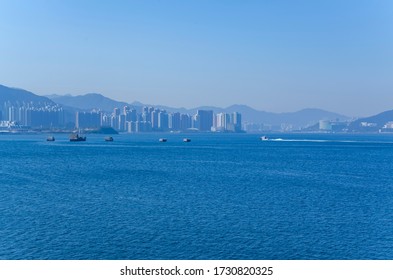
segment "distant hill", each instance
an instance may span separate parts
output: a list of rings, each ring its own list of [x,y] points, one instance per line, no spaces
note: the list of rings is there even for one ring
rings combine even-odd
[[[3,102],[8,102],[13,105],[18,105],[20,106],[24,104],[29,103],[33,105],[41,106],[50,105],[55,105],[55,102],[46,97],[40,96],[28,91],[21,89],[8,87],[3,85],[0,85],[0,106],[1,106],[5,103]]]
[[[256,110],[246,105],[235,105],[225,108],[207,106],[203,106],[190,109],[182,108],[176,108],[159,105],[149,105],[136,102],[130,104],[123,102],[119,102],[96,93],[91,93],[85,95],[75,96],[67,95],[63,96],[55,95],[47,96],[55,102],[64,106],[76,108],[82,110],[100,109],[104,111],[111,112],[116,107],[121,108],[127,105],[136,109],[140,112],[143,106],[151,106],[166,110],[169,112],[178,112],[182,113],[195,114],[197,110],[211,110],[215,113],[225,112],[226,113],[238,112],[242,114],[243,123],[244,122],[262,123],[272,125],[279,125],[283,123],[290,124],[297,128],[313,125],[320,120],[336,120],[338,119],[342,121],[351,119],[349,117],[334,113],[319,109],[305,109],[297,112],[285,113],[274,113]]]
[[[368,132],[373,132],[378,131],[388,122],[393,121],[393,110],[389,110],[369,117],[363,118],[358,119],[350,124],[349,126],[349,130],[351,131]]]
[[[76,109],[88,111],[94,109],[100,109],[104,111],[109,111],[107,112],[113,111],[114,108],[122,108],[127,105],[127,106],[131,106],[124,102],[120,102],[106,97],[100,94],[96,93],[88,93],[88,94],[76,96],[67,95],[61,96],[63,95],[52,95],[46,96],[53,101],[61,105],[72,107]]]
[[[211,110],[215,113],[221,113],[219,112],[229,113],[238,112],[242,114],[242,122],[262,123],[272,125],[279,125],[284,123],[291,124],[296,128],[300,128],[314,124],[320,120],[338,120],[342,121],[349,120],[350,117],[335,113],[319,109],[304,109],[296,112],[284,113],[275,113],[263,111],[259,111],[246,105],[233,105],[226,108],[223,108],[207,106],[197,107],[192,109],[178,108],[173,108],[162,106],[156,106],[160,108],[164,108],[169,111],[193,114],[198,110]]]
[[[225,109],[226,112],[232,112],[236,111],[241,113],[243,121],[249,122],[269,124],[271,125],[288,124],[292,124],[295,128],[299,128],[315,124],[317,122],[320,120],[336,120],[338,119],[342,121],[350,119],[349,117],[335,113],[319,109],[304,109],[296,112],[282,113],[275,113],[263,111],[259,111],[252,108],[248,106],[242,105],[234,105]]]
[[[75,112],[80,110],[87,111],[94,109],[99,109],[110,113],[115,107],[120,108],[127,106],[137,109],[140,113],[143,106],[151,106],[173,112],[177,112],[191,114],[195,114],[197,110],[211,110],[215,113],[225,112],[226,113],[238,112],[242,114],[242,121],[246,122],[276,126],[283,124],[291,125],[296,129],[313,126],[317,127],[320,120],[343,121],[350,121],[349,117],[320,109],[310,108],[301,110],[296,112],[282,113],[275,113],[257,110],[245,105],[233,105],[226,108],[207,106],[203,106],[190,109],[184,108],[176,108],[158,105],[149,105],[138,102],[134,102],[130,104],[114,100],[97,93],[90,93],[83,95],[76,96],[66,95],[58,95],[40,96],[26,90],[0,85],[0,111],[2,105],[6,102],[12,105],[21,106],[28,103],[34,106],[61,105],[64,109],[66,121],[73,122],[75,117]],[[350,123],[348,127],[348,131],[359,132],[375,132],[381,130],[386,123],[393,121],[393,110],[389,110],[376,115],[364,118],[360,118]]]

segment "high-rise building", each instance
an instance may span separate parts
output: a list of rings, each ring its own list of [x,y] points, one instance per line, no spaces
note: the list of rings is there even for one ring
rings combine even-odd
[[[119,115],[118,118],[118,130],[121,131],[125,131],[127,130],[126,125],[126,115],[122,114],[123,115]]]
[[[137,121],[137,111],[134,109],[129,110],[126,114],[126,121],[130,121],[134,122]]]
[[[174,113],[172,113],[168,115],[169,119],[168,126],[169,124],[169,129],[171,129],[175,131],[177,131],[181,129],[181,114],[178,112]]]
[[[160,111],[158,114],[158,129],[162,131],[167,131],[169,127],[168,120],[168,113],[167,115],[166,111]]]
[[[12,106],[8,108],[9,113],[8,116],[9,117],[8,121],[12,122],[17,121],[17,109],[13,106]]]
[[[101,126],[106,127],[111,126],[111,116],[106,114],[103,114],[101,120]]]
[[[240,132],[242,129],[242,121],[241,114],[237,112],[233,112],[235,113],[232,113],[232,117],[231,120],[234,126],[234,131],[236,132]]]
[[[216,131],[224,131],[228,130],[228,127],[230,123],[230,115],[226,113],[218,113],[216,116],[216,126],[215,124]]]
[[[196,128],[198,128],[199,131],[211,131],[211,129],[213,125],[213,111],[211,110],[197,110],[196,119],[195,117],[196,123],[195,129]]]
[[[155,110],[151,112],[151,121],[152,129],[154,130],[158,130],[159,127],[158,122],[158,116],[160,111],[159,109],[155,109]]]
[[[185,131],[190,128],[191,128],[191,117],[187,114],[181,114],[180,117],[180,130]]]
[[[91,112],[76,112],[76,129],[93,128],[99,128],[101,125],[101,112],[98,112],[95,111]]]
[[[127,115],[128,111],[129,113],[130,108],[128,106],[124,106],[123,109],[123,114],[126,115]]]
[[[225,113],[218,113],[215,117],[215,125],[214,127],[216,131],[225,131],[240,132],[241,130],[241,114],[237,112],[235,112],[231,114]]]

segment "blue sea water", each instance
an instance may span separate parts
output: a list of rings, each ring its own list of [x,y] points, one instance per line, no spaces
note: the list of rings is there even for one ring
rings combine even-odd
[[[70,143],[66,135],[56,135],[56,142],[45,142],[46,135],[0,135],[0,259],[307,259],[393,259],[393,135],[369,135],[291,134],[269,135],[271,141],[259,141],[259,135],[245,134],[167,134],[115,135],[115,142],[103,142],[103,136],[87,135],[87,142]],[[157,142],[159,137],[167,137],[168,143]],[[191,142],[183,144],[182,137],[192,138]]]

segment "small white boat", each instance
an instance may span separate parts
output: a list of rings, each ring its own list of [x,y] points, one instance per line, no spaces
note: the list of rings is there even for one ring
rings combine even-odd
[[[259,138],[263,141],[266,141],[270,139],[266,136],[263,136]]]
[[[191,139],[187,138],[185,138],[184,137],[183,142],[191,142]]]
[[[165,138],[161,138],[160,137],[159,142],[167,142],[167,139]]]

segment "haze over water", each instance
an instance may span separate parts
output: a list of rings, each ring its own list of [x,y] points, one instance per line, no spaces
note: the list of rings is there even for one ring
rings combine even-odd
[[[0,259],[393,259],[393,178],[392,173],[393,135],[339,135],[321,134],[305,135],[295,134],[268,135],[272,141],[260,141],[258,135],[236,134],[200,134],[186,135],[193,140],[188,143],[181,142],[184,135],[176,134],[161,135],[147,134],[143,135],[117,135],[112,143],[103,142],[103,136],[88,135],[86,143],[69,143],[67,135],[57,135],[54,143],[46,143],[44,135],[1,135],[0,148],[2,155],[0,193]],[[157,142],[160,136],[168,138],[166,143]]]

